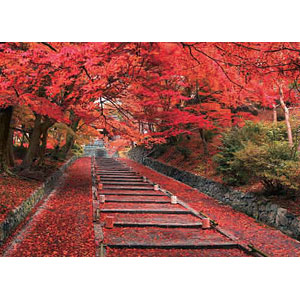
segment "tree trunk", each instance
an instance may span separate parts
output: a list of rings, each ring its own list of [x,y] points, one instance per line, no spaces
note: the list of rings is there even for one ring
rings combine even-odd
[[[9,133],[7,145],[7,162],[10,167],[14,167],[14,161],[13,144],[14,130],[10,128]]]
[[[202,141],[203,147],[203,149],[204,155],[208,155],[207,141],[206,140],[204,133],[204,129],[199,129],[200,136]]]
[[[279,100],[280,100],[280,104],[284,112],[285,116],[285,120],[287,128],[288,141],[290,146],[293,147],[293,142],[292,131],[290,122],[289,117],[289,110],[285,104],[284,99],[283,91],[281,86],[279,86],[279,91],[280,95]]]
[[[9,166],[10,167],[14,167],[14,153],[13,148],[14,134],[14,130],[13,128],[15,124],[15,120],[12,113],[12,115],[10,125],[8,140],[7,145],[7,162]]]
[[[73,135],[69,134],[67,134],[66,141],[65,145],[62,148],[63,152],[67,155],[72,148],[74,144],[75,140]]]
[[[47,145],[48,132],[48,128],[44,128],[42,131],[42,137],[41,142],[42,140],[41,148],[39,154],[39,160],[38,165],[40,165],[44,164],[45,160],[45,156]]]
[[[75,140],[75,138],[73,134],[67,133],[66,142],[64,146],[62,147],[62,151],[67,155],[72,148],[74,144]],[[76,130],[77,132],[77,128],[80,120],[79,118],[75,118],[75,116],[72,116],[73,120],[71,126],[71,128],[75,134]]]
[[[10,125],[12,117],[13,109],[12,105],[6,108],[0,108],[0,172],[6,172],[8,169],[7,159],[8,157],[8,142]]]
[[[36,157],[39,149],[41,130],[41,124],[42,116],[37,114],[35,119],[34,126],[32,133],[30,137],[30,141],[29,146],[26,152],[26,154],[23,160],[21,165],[21,169],[24,169],[29,168]]]
[[[45,119],[46,120],[42,123],[41,128],[42,139],[41,140],[42,142],[39,154],[39,160],[38,164],[40,165],[44,163],[45,159],[45,155],[47,146],[48,132],[49,128],[56,122],[53,122],[50,118],[46,117],[44,117]]]
[[[277,124],[277,113],[276,104],[273,104],[273,122],[276,126]]]

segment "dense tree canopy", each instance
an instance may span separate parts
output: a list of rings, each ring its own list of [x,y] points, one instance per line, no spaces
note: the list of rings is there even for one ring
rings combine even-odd
[[[125,43],[42,43],[0,43],[0,170],[7,170],[7,165],[14,162],[9,157],[12,136],[23,135],[29,145],[21,167],[27,169],[36,161],[42,162],[46,147],[49,142],[60,151],[69,152],[75,141],[86,136],[104,134],[108,136],[120,135],[125,139],[132,142],[149,144],[165,142],[166,138],[186,132],[212,130],[219,130],[225,127],[242,124],[244,120],[253,118],[251,110],[262,107],[276,108],[279,104],[284,111],[287,124],[289,126],[289,107],[298,105],[298,89],[300,43]],[[290,132],[289,137],[290,146],[294,143]]]

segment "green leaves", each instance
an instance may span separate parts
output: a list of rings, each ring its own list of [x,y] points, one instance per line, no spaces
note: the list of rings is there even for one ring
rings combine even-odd
[[[223,176],[223,180],[230,184],[237,185],[244,184],[252,180],[258,180],[262,182],[267,192],[273,193],[283,189],[294,190],[298,189],[300,185],[300,174],[299,170],[300,166],[298,155],[294,148],[290,147],[286,137],[286,127],[281,123],[276,127],[272,124],[256,123],[248,122],[243,128],[235,129],[223,134],[221,150],[214,158],[218,165],[217,169]]]

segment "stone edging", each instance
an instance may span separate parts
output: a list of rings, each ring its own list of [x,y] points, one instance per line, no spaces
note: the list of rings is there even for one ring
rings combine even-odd
[[[78,156],[74,156],[71,158],[54,173],[46,179],[47,180],[26,199],[17,207],[8,214],[4,221],[0,222],[0,246],[6,240],[17,226],[25,219],[28,214],[41,199],[52,191],[60,178],[67,169],[77,160]]]
[[[146,157],[146,152],[143,148],[137,147],[129,151],[128,156],[132,159],[161,173],[184,183],[196,189],[205,194],[214,198],[223,203],[231,206],[237,210],[243,212],[261,222],[271,226],[296,239],[300,240],[300,218],[268,200],[264,198],[259,200],[253,193],[245,193],[234,190],[222,184],[201,176],[198,176],[189,172],[183,171],[171,166],[150,158]]]

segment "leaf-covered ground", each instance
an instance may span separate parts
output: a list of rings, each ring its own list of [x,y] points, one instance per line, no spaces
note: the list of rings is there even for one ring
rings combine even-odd
[[[30,194],[43,183],[31,180],[30,181],[16,177],[0,176],[0,223],[4,220],[8,213],[21,204],[24,200],[30,196]]]
[[[48,177],[58,169],[65,162],[59,161],[55,161],[47,158],[44,165],[34,169],[30,173],[24,174],[19,174],[22,176],[9,176],[4,174],[0,174],[0,223],[4,220],[9,213],[11,211],[19,206],[25,200],[39,187],[40,187],[47,177]],[[15,160],[15,167],[21,164],[22,160],[18,159],[19,160]]]
[[[91,171],[90,158],[81,158],[74,163],[68,171],[64,182],[37,210],[22,230],[16,233],[15,238],[11,239],[6,246],[4,256],[95,256],[95,241],[92,217]],[[279,231],[259,223],[242,213],[235,211],[230,207],[219,203],[215,200],[202,194],[191,187],[165,176],[130,160],[124,159],[134,169],[176,195],[187,203],[193,208],[206,214],[211,218],[217,221],[222,228],[238,237],[241,243],[250,243],[271,256],[300,256],[300,242],[288,237]],[[115,249],[107,247],[105,256],[249,256],[237,249],[137,249]],[[111,239],[123,239],[127,233],[132,238],[136,237],[142,241],[146,236],[140,236],[140,230],[133,228],[126,229],[117,227],[113,229],[104,229],[104,236],[107,243]],[[174,232],[165,228],[158,233],[155,229],[149,228],[145,232],[152,237],[157,234],[160,239],[161,232],[173,238]],[[130,217],[130,221],[146,221],[143,214],[138,214]],[[174,237],[175,241],[184,238],[186,229],[181,229]],[[214,232],[206,231],[205,236]],[[123,214],[122,218],[128,218],[127,214]],[[110,202],[110,206],[116,205]],[[178,216],[178,220],[184,216]],[[126,204],[127,206],[137,204]]]
[[[91,256],[95,256],[95,247],[92,217],[91,174],[90,158],[80,158],[69,168],[65,181],[61,187],[54,193],[50,197],[40,208],[23,230],[8,248],[4,256],[70,256],[74,257]]]
[[[216,220],[220,226],[222,228],[238,237],[241,242],[250,243],[271,256],[300,256],[300,242],[287,236],[279,231],[268,226],[257,222],[252,218],[240,212],[236,211],[229,206],[221,204],[216,200],[201,193],[193,188],[186,185],[173,179],[163,175],[149,168],[128,159],[120,159],[124,162],[133,167],[135,171],[139,172],[162,187],[176,195],[190,206],[195,209],[204,213],[212,219]]]

